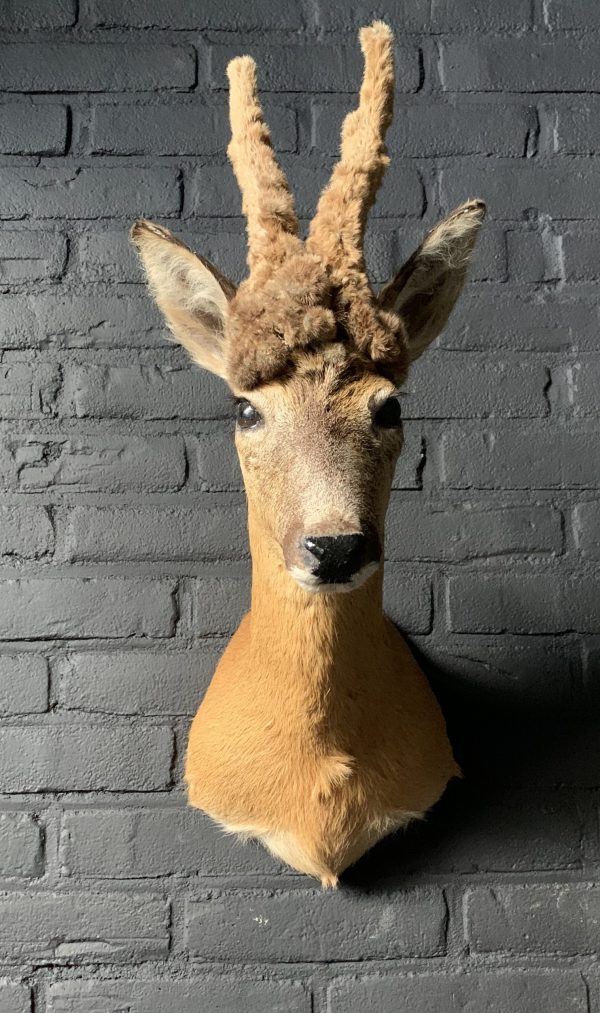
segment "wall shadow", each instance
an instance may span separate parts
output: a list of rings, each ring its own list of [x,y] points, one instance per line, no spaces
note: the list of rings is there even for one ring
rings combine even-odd
[[[583,834],[598,835],[597,802],[588,789],[600,787],[600,652],[590,654],[585,683],[579,669],[580,643],[559,644],[562,670],[555,665],[544,696],[544,666],[549,664],[543,640],[537,653],[535,646],[512,665],[509,679],[493,671],[493,645],[484,680],[432,657],[419,646],[412,645],[416,658],[430,680],[446,716],[450,738],[465,779],[452,781],[444,796],[424,820],[383,840],[343,876],[343,884],[358,891],[401,889],[434,875],[476,874],[480,872],[534,871],[538,869],[582,868],[584,863]]]

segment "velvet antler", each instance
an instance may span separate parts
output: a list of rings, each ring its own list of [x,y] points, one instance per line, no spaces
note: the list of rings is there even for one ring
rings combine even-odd
[[[389,162],[384,139],[392,118],[394,89],[393,35],[388,25],[378,21],[360,31],[364,70],[358,106],[343,122],[340,158],[320,199],[305,243],[300,239],[293,199],[282,171],[276,160],[257,95],[255,62],[249,57],[235,58],[228,66],[232,139],[228,151],[243,197],[243,209],[247,220],[249,276],[243,281],[228,306],[226,374],[241,389],[250,390],[283,374],[292,364],[297,351],[341,340],[396,384],[404,381],[410,363],[441,330],[463,285],[469,256],[483,215],[482,205],[471,201],[434,229],[399,279],[388,286],[383,299],[377,298],[368,279],[363,249],[366,220]],[[432,271],[435,266],[435,292]]]
[[[343,124],[340,158],[334,168],[330,182],[322,194],[310,230],[307,245],[322,256],[329,265],[343,270],[345,266],[364,271],[363,242],[367,214],[374,201],[389,161],[384,142],[385,134],[392,120],[394,87],[393,33],[383,21],[361,29],[360,38],[365,64],[358,108],[347,115]]]
[[[243,209],[247,222],[248,244],[248,264],[251,271],[262,262],[278,263],[282,261],[295,244],[289,239],[298,235],[298,224],[293,201],[285,176],[274,155],[269,133],[257,95],[256,64],[250,56],[234,58],[229,64],[227,71],[230,84],[230,117],[232,136],[228,152],[243,198]]]

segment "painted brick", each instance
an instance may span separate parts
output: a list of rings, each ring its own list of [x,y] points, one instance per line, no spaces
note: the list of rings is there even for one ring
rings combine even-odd
[[[177,559],[235,559],[247,555],[246,517],[244,507],[209,506],[204,498],[182,508],[153,508],[142,506],[134,510],[75,506],[66,523],[64,551],[70,560],[107,561],[119,562],[124,559],[147,561]]]
[[[430,580],[426,576],[408,572],[401,567],[392,563],[385,568],[384,581],[384,603],[386,611],[395,623],[406,633],[429,633],[432,622],[432,596]]]
[[[578,548],[584,557],[595,560],[600,559],[600,502],[596,501],[577,504],[574,513],[574,527]]]
[[[208,432],[195,438],[191,445],[195,453],[195,462],[197,470],[197,485],[201,490],[211,492],[240,490],[244,487],[237,454],[233,439],[233,426],[230,424],[217,431]]]
[[[579,811],[569,792],[497,791],[489,783],[476,789],[454,783],[443,802],[429,815],[425,824],[414,824],[412,828],[383,842],[372,855],[361,861],[362,881],[383,889],[398,880],[399,870],[406,876],[493,874],[581,869],[584,859],[583,846],[585,815]]]
[[[63,344],[87,348],[125,346],[161,343],[167,332],[158,313],[149,297],[120,290],[115,295],[90,287],[85,295],[62,292],[45,293],[30,297],[29,305],[37,321],[35,327],[41,343],[46,343],[49,338],[59,339]]]
[[[541,953],[570,955],[597,952],[597,924],[600,917],[600,890],[590,884],[554,884],[546,886],[500,886],[493,889],[481,888],[469,891],[466,898],[465,926],[468,941],[473,951],[483,953],[507,950],[516,954]]]
[[[30,1013],[32,1006],[32,996],[30,987],[23,984],[12,983],[3,978],[0,982],[0,1013]]]
[[[313,44],[311,59],[306,60],[306,51],[303,46],[270,44],[266,46],[251,42],[246,44],[246,51],[255,58],[260,69],[261,88],[265,91],[284,92],[355,92],[361,79],[362,65],[360,50],[356,44],[344,45]],[[417,47],[396,45],[396,89],[401,92],[416,92],[420,81],[419,56]],[[211,54],[211,83],[218,88],[225,88],[227,83],[225,69],[230,60],[239,54],[239,46],[214,45]]]
[[[5,716],[15,714],[45,712],[48,708],[48,687],[49,681],[47,659],[27,652],[26,654],[0,654],[0,715]]]
[[[508,230],[506,237],[511,278],[522,283],[540,283],[553,282],[562,280],[564,271],[561,237],[552,233],[547,228],[540,231],[529,231],[521,232],[514,230]]]
[[[3,228],[0,234],[0,285],[16,284],[44,279],[54,279],[60,277],[64,270],[66,259],[66,241],[62,234],[38,231],[18,231]]]
[[[557,0],[549,0],[545,10],[546,22],[550,28],[560,30],[582,30],[586,32],[600,27],[600,13],[596,4],[591,0],[584,0],[575,7],[561,3]]]
[[[550,409],[544,392],[549,382],[549,371],[543,362],[524,360],[522,356],[500,358],[495,354],[488,357],[471,353],[437,351],[423,357],[412,369],[406,387],[407,397],[401,399],[403,417],[412,418],[454,418],[498,416],[513,417],[531,417],[548,415]],[[468,375],[469,390],[466,396],[464,379]]]
[[[134,217],[142,212],[148,216],[173,216],[180,210],[180,195],[177,169],[163,166],[148,168],[124,166],[79,167],[61,164],[36,166],[5,166],[0,169],[0,217],[16,220],[30,216],[42,219],[90,219],[126,216]]]
[[[67,109],[63,106],[36,105],[11,103],[0,105],[0,151],[4,154],[63,154],[66,148],[67,130]]]
[[[569,400],[573,407],[573,414],[577,417],[598,417],[600,413],[600,403],[598,397],[598,384],[600,377],[600,359],[596,356],[581,356],[579,360],[568,367],[566,373]]]
[[[42,4],[37,0],[4,0],[0,12],[0,27],[11,32],[50,29],[72,26],[75,21],[76,17],[76,0],[54,0],[50,5]]]
[[[481,704],[500,697],[504,704],[524,713],[533,710],[539,711],[550,706],[558,709],[571,707],[573,702],[573,673],[579,671],[579,648],[565,638],[518,636],[501,635],[492,637],[468,635],[444,635],[441,643],[430,638],[417,641],[421,659],[427,670],[442,673],[442,682],[456,691],[459,701],[463,690],[475,694]]]
[[[54,488],[115,492],[134,490],[164,492],[180,489],[185,481],[185,449],[182,439],[177,436],[132,437],[107,435],[71,438],[63,436],[51,437],[7,437],[5,441],[5,466],[0,452],[0,482],[27,491]]]
[[[67,791],[142,791],[163,790],[169,786],[173,742],[170,728],[158,726],[134,726],[122,723],[108,726],[104,724],[68,725],[55,723],[51,725],[7,726],[0,729],[0,755],[3,773],[3,790],[8,793]]]
[[[600,128],[598,124],[598,115],[600,111],[600,101],[597,97],[585,95],[572,100],[568,106],[561,104],[552,112],[554,145],[556,151],[562,154],[596,155],[600,146]]]
[[[169,637],[174,634],[176,618],[174,595],[175,587],[172,581],[125,578],[34,578],[2,581],[1,585],[3,608],[0,617],[0,638],[10,640],[145,636],[152,637]]]
[[[175,809],[171,806],[142,809],[99,809],[67,811],[62,819],[59,859],[62,876],[109,879],[202,875],[250,875],[280,871],[281,865],[255,841],[244,842],[225,834],[203,814],[191,807]]]
[[[600,976],[593,974],[586,977],[586,981],[589,991],[590,1013],[597,1013],[600,1009]]]
[[[500,6],[489,0],[481,0],[475,5],[468,0],[413,0],[402,11],[401,32],[429,33],[467,31],[488,32],[519,29],[531,26],[531,8],[527,0],[508,0]],[[393,25],[397,23],[398,10],[395,0],[381,0],[375,4],[372,0],[359,0],[351,5],[336,5],[323,0],[319,1],[319,20],[327,31],[356,31],[376,18],[383,18]]]
[[[378,227],[382,224],[378,222],[374,229],[370,229],[365,237],[365,255],[369,276],[373,283],[380,284],[384,283],[394,276],[403,259],[400,250],[399,236],[397,231],[380,231]]]
[[[563,253],[565,277],[568,282],[579,282],[594,281],[600,278],[600,231],[596,223],[591,224],[574,225],[562,228],[561,240]]]
[[[560,351],[577,346],[597,350],[597,339],[591,337],[598,331],[598,309],[581,297],[576,299],[557,295],[549,295],[545,298],[521,293],[511,287],[499,292],[492,286],[478,286],[463,294],[439,341],[441,347],[459,350],[481,350],[496,353],[499,348],[539,351]]]
[[[534,113],[528,107],[514,105],[494,106],[488,103],[457,102],[434,102],[428,97],[426,101],[418,102],[413,99],[396,109],[396,118],[387,135],[386,144],[392,155],[424,157],[476,154],[513,156],[520,157],[524,155],[528,135],[535,125]],[[313,134],[315,147],[324,154],[338,155],[340,128],[343,116],[353,108],[354,102],[350,99],[343,103],[316,103],[313,109]]]
[[[92,1008],[97,1013],[121,1013],[124,1007],[131,1013],[163,1013],[166,1007],[173,1013],[198,1013],[200,1001],[204,1009],[221,1013],[247,1013],[249,1008],[266,1013],[311,1013],[311,996],[301,983],[287,980],[256,980],[244,977],[218,974],[208,977],[187,976],[187,981],[151,980],[95,980],[51,983],[48,992],[48,1013],[89,1013]]]
[[[56,366],[48,362],[36,361],[29,363],[23,360],[6,357],[0,364],[0,418],[6,419],[50,415],[55,413],[55,402],[60,383],[60,375]]]
[[[161,155],[214,154],[224,155],[230,138],[227,109],[220,102],[202,106],[195,104],[129,105],[99,105],[92,111],[90,148],[94,153],[129,154],[147,153]],[[292,109],[265,103],[265,113],[272,135],[275,148],[281,151],[295,151],[297,137],[296,116]],[[0,140],[2,135],[0,117]]]
[[[581,488],[597,486],[600,473],[600,448],[597,432],[592,427],[558,431],[529,427],[515,427],[511,425],[491,430],[471,431],[455,428],[442,436],[442,479],[445,486],[452,488],[508,489]]]
[[[125,10],[118,0],[89,0],[88,5],[90,18],[94,24],[104,27],[187,29],[193,31],[226,29],[230,31],[263,31],[271,29],[292,30],[302,27],[303,22],[299,7],[295,4],[285,5],[278,9],[268,0],[253,0],[252,4],[241,4],[233,0],[204,0],[200,10],[194,0],[181,0],[176,4],[166,4],[161,0],[133,0]]]
[[[492,217],[519,220],[526,214],[537,213],[560,219],[598,218],[600,214],[600,162],[573,158],[551,166],[533,164],[532,159],[520,162],[499,160],[491,167],[488,161],[470,161],[469,165],[442,169],[440,176],[440,189],[443,208],[448,211],[462,202],[467,194],[475,194],[486,202]]]
[[[491,32],[495,30],[502,31],[521,29],[531,26],[532,10],[527,0],[510,0],[499,7],[491,0],[479,0],[475,6],[468,0],[432,0],[432,20],[434,29],[441,32],[470,31]]]
[[[444,91],[563,92],[596,91],[600,88],[599,45],[596,41],[559,38],[549,41],[534,42],[528,35],[520,38],[507,38],[481,37],[476,40],[453,40],[440,44],[440,75]]]
[[[530,507],[508,506],[497,508],[488,505],[483,508],[442,503],[436,509],[394,494],[391,499],[386,520],[386,558],[394,560],[430,559],[459,560],[518,554],[559,554],[562,548],[561,514],[550,507]]]
[[[447,915],[443,893],[431,889],[406,893],[393,899],[384,897],[358,898],[349,892],[340,891],[333,895],[318,890],[216,893],[186,904],[186,945],[191,954],[206,960],[254,960],[331,961],[410,956],[436,956],[444,953]],[[309,933],[300,928],[308,923],[312,926]]]
[[[465,1013],[477,1010],[485,1010],[489,1013],[530,1013],[543,1010],[549,1013],[587,1013],[586,986],[578,973],[529,970],[525,972],[495,971],[442,975],[394,975],[368,976],[361,979],[339,980],[330,985],[328,1010],[332,1013],[361,1013],[365,1009],[376,1010],[380,1013],[395,1013],[400,1009],[410,1009],[412,1013]]]
[[[203,419],[230,418],[233,413],[231,397],[223,381],[187,362],[183,366],[157,365],[77,365],[67,370],[64,378],[63,395],[64,407],[78,417],[149,418],[186,418]],[[2,402],[0,392],[0,411]]]
[[[478,237],[469,273],[469,277],[472,282],[491,281],[506,281],[508,277],[508,262],[506,236],[502,228],[488,222],[484,233]]]
[[[63,551],[69,560],[118,562],[122,560],[156,561],[204,559],[209,560],[242,558],[248,554],[245,507],[210,507],[203,498],[185,507],[139,507],[134,509],[102,507],[74,507],[65,522]]]
[[[600,632],[600,582],[598,578],[581,576],[576,579],[561,578],[555,573],[534,574],[530,573],[492,574],[464,573],[447,578],[448,611],[449,628],[455,632],[488,633],[514,632],[519,633],[559,633],[574,629],[584,632]]]
[[[144,714],[159,715],[173,714],[194,715],[212,676],[224,645],[206,644],[187,651],[152,653],[146,651],[78,652],[70,653],[59,664],[58,698],[61,708],[113,714]]]
[[[133,895],[110,893],[100,896],[94,893],[53,894],[45,893],[26,894],[12,893],[0,897],[0,943],[6,960],[11,963],[30,960],[55,963],[128,962],[136,960],[164,958],[167,954],[169,938],[168,923],[169,915],[168,906],[162,898],[145,894]]]
[[[150,45],[77,43],[46,42],[34,44],[14,44],[0,47],[0,87],[6,92],[20,92],[135,91],[149,91],[157,89],[189,89],[195,82],[195,56],[190,46]]]
[[[404,443],[396,467],[395,473],[392,482],[393,489],[398,490],[420,489],[422,482],[422,478],[426,468],[426,452],[425,441],[420,430],[410,423],[404,425]]]
[[[50,554],[54,544],[54,535],[52,523],[47,508],[42,507],[19,504],[18,505],[0,506],[0,559],[9,562],[16,562],[27,559],[40,559]]]
[[[227,576],[201,577],[191,581],[187,593],[189,612],[188,620],[190,631],[196,636],[207,636],[226,633],[233,633],[243,615],[250,608],[250,589],[248,576],[241,577]]]
[[[44,850],[42,836],[40,827],[31,815],[17,812],[0,813],[0,876],[5,877],[32,878],[39,877],[43,873],[44,857]],[[2,1009],[1,990],[0,992],[0,1013]]]

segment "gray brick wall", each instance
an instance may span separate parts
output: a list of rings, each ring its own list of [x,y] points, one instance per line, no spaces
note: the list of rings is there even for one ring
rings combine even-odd
[[[596,0],[353,0],[292,0],[3,0],[0,14],[0,1013],[259,1013],[600,1013],[600,397],[598,285],[600,278],[600,6]],[[404,404],[406,444],[395,478],[388,523],[386,602],[435,684],[465,773],[425,823],[381,844],[354,869],[338,894],[323,894],[258,848],[223,836],[200,814],[186,808],[181,777],[187,727],[225,641],[248,602],[248,564],[241,479],[231,442],[230,407],[220,383],[188,366],[147,297],[125,233],[133,216],[157,217],[237,279],[244,268],[244,229],[238,192],[224,155],[228,137],[224,67],[231,56],[247,51],[258,57],[269,121],[303,216],[309,216],[336,152],[340,120],[354,102],[361,66],[355,31],[374,16],[387,16],[397,32],[398,94],[390,144],[394,160],[372,217],[366,246],[373,277],[383,283],[445,209],[470,196],[487,197],[490,211],[466,293],[437,347],[413,370]]]

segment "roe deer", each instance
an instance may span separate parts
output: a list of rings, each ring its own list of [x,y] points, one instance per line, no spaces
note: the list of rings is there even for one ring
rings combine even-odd
[[[485,206],[477,199],[464,204],[438,225],[378,296],[369,284],[362,250],[366,218],[388,162],[383,138],[392,116],[394,82],[392,33],[378,21],[360,33],[365,67],[358,108],[344,119],[340,156],[303,242],[286,178],[276,161],[257,96],[255,64],[248,56],[235,59],[228,66],[232,139],[228,152],[242,193],[247,226],[249,275],[237,288],[212,265],[190,251],[165,229],[141,220],[131,229],[152,291],[170,329],[196,363],[224,378],[237,399],[236,443],[245,482],[252,563],[251,608],[228,645],[191,728],[185,774],[190,802],[230,831],[259,838],[278,858],[329,886],[378,839],[426,813],[458,772],[437,701],[404,641],[382,610],[382,553],[384,520],[394,469],[403,441],[398,392],[410,365],[440,333],[461,290]]]

